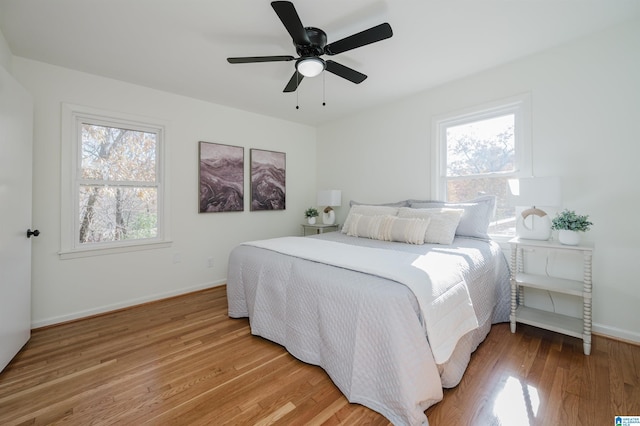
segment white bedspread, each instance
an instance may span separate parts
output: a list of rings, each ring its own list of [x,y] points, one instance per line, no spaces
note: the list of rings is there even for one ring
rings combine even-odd
[[[468,332],[479,326],[462,272],[466,267],[464,258],[441,252],[431,252],[421,255],[411,253],[356,246],[325,240],[296,237],[283,237],[273,239],[248,242],[243,244],[275,251],[297,257],[374,275],[401,283],[411,289],[418,301],[435,361],[439,364],[445,363],[452,354],[459,339]]]
[[[321,366],[349,401],[362,404],[380,413],[396,425],[428,425],[424,411],[443,398],[443,374],[447,376],[447,387],[455,386],[461,378],[471,353],[486,334],[491,322],[507,320],[509,295],[508,270],[505,261],[496,244],[465,239],[457,240],[450,246],[419,246],[351,237],[335,232],[311,237],[278,239],[274,242],[255,242],[238,246],[230,253],[227,292],[230,318],[249,317],[252,333],[283,345],[293,356],[305,362]],[[436,363],[430,341],[442,340],[439,358],[446,358],[454,339],[449,342],[434,330],[426,337],[430,321],[448,321],[428,312],[427,305],[449,312],[455,319],[459,309],[467,311],[470,305],[482,327],[464,335],[447,364]],[[398,260],[414,265],[413,272],[405,273],[392,266],[387,272],[380,271]],[[418,281],[430,282],[429,291],[418,289],[419,297],[410,289]],[[323,253],[302,255],[298,248],[303,246]],[[434,272],[427,266],[433,262],[438,264]],[[359,245],[351,248],[339,246]]]

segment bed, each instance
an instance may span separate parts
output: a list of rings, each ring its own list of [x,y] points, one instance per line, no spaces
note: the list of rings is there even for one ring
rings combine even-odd
[[[282,345],[296,358],[323,368],[350,402],[362,404],[380,413],[397,425],[429,424],[423,411],[443,398],[443,388],[455,387],[460,381],[473,352],[484,339],[494,323],[508,321],[510,298],[508,265],[498,245],[486,238],[464,235],[466,207],[455,208],[407,202],[405,207],[394,206],[351,208],[342,232],[333,232],[307,237],[286,237],[242,243],[230,253],[227,287],[229,316],[233,318],[249,317],[252,333]],[[446,238],[440,240],[443,216],[457,216],[457,221],[449,222]]]

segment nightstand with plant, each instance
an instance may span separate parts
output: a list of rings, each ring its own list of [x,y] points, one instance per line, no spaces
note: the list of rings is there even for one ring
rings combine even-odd
[[[552,220],[552,229],[578,234],[568,239],[559,236],[560,242],[552,241],[531,240],[516,238],[510,240],[511,250],[511,311],[510,320],[511,332],[515,333],[517,323],[523,323],[583,339],[583,350],[585,355],[589,355],[591,351],[592,307],[592,265],[593,247],[588,244],[580,244],[580,235],[588,230],[592,225],[587,215],[577,215],[574,211],[564,210]],[[547,269],[542,273],[535,273],[525,269],[525,253],[536,251],[546,252],[548,262],[549,252],[559,252],[568,257],[576,256],[582,260],[582,280],[561,278],[550,274]],[[565,295],[581,300],[582,305],[582,317],[580,318],[555,312],[555,303],[553,312],[525,305],[525,289],[534,289],[547,292],[553,303],[554,293]],[[580,271],[574,270],[574,275],[578,275]],[[562,265],[568,267],[568,262]]]
[[[302,235],[305,236],[308,234],[308,231],[312,231],[313,234],[320,234],[326,232],[336,231],[339,229],[339,225],[334,223],[332,224],[317,224],[316,219],[319,215],[317,208],[309,207],[304,214],[307,219],[307,223],[302,225]]]

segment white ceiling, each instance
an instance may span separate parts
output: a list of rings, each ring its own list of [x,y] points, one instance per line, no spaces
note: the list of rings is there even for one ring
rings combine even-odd
[[[368,79],[357,85],[329,73],[324,78],[324,92],[327,105],[323,107],[323,76],[305,79],[296,93],[281,92],[294,71],[294,61],[230,65],[225,58],[232,56],[296,55],[292,40],[267,0],[17,0],[0,0],[0,28],[14,55],[108,77],[287,120],[314,125],[352,114],[364,108],[389,102],[548,48],[640,16],[640,0],[294,0],[302,25],[319,27],[326,32],[330,43],[383,22],[389,22],[394,32],[393,38],[330,57],[334,60],[368,75]]]

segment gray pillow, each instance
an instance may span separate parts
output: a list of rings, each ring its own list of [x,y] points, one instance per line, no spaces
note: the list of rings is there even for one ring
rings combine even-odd
[[[409,207],[410,205],[409,200],[402,200],[397,202],[385,203],[378,204],[366,203],[359,202],[352,200],[350,202],[350,206],[359,205],[379,206],[400,207]]]
[[[459,236],[478,238],[485,239],[489,239],[488,228],[495,212],[496,196],[490,195],[459,203],[452,203],[439,201],[433,202],[411,203],[411,208],[435,208],[440,207],[465,209],[457,228],[455,234]]]
[[[409,207],[413,204],[424,203],[444,203],[443,201],[437,200],[421,200],[413,199],[409,199],[407,200],[408,204],[408,208]]]

